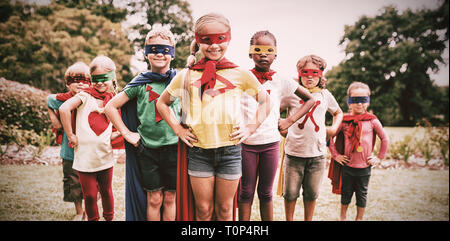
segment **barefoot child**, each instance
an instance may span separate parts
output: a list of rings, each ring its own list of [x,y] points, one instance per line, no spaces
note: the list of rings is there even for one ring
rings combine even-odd
[[[182,184],[191,183],[187,188],[192,188],[195,202],[195,220],[210,220],[214,217],[218,220],[232,220],[234,199],[241,174],[241,143],[257,129],[270,111],[270,101],[267,92],[262,90],[260,83],[249,71],[242,70],[224,57],[231,37],[231,29],[228,19],[221,15],[212,13],[204,15],[197,20],[194,27],[195,39],[191,46],[191,53],[195,54],[196,50],[200,50],[204,57],[197,63],[193,64],[190,60],[195,60],[194,56],[190,56],[187,68],[177,74],[171,83],[161,96],[157,104],[158,109],[163,119],[167,122],[182,141],[188,145],[187,159],[189,179],[184,179]],[[240,98],[245,91],[259,100],[259,105],[255,120],[244,126],[241,121]],[[168,108],[174,102],[175,97],[181,97],[183,114],[181,123],[176,119],[174,113]],[[177,195],[181,205],[177,207],[177,217],[179,211],[186,202]],[[194,218],[188,215],[180,219],[189,220]],[[186,176],[180,173],[180,178]],[[185,164],[180,161],[180,166]]]
[[[284,173],[283,194],[285,201],[285,206],[286,220],[292,221],[295,209],[296,201],[299,196],[300,190],[303,187],[304,220],[308,221],[312,220],[316,201],[319,193],[319,189],[326,163],[325,158],[327,153],[326,144],[327,136],[333,136],[342,120],[342,112],[338,104],[333,96],[328,90],[323,88],[322,78],[326,63],[323,59],[315,55],[309,55],[300,59],[297,64],[300,84],[309,90],[315,100],[314,105],[307,114],[288,129],[285,148],[285,162],[283,167]],[[290,96],[282,106],[292,107],[288,110],[290,116],[300,107],[304,105],[304,101],[295,96]],[[333,122],[332,126],[327,128],[325,125],[325,117],[327,111],[333,115]]]
[[[65,93],[52,94],[47,97],[48,108],[50,117],[53,127],[57,132],[57,138],[58,144],[61,144],[60,157],[62,158],[63,176],[63,185],[64,195],[63,200],[67,202],[73,202],[75,205],[76,215],[73,219],[73,221],[80,221],[86,218],[82,206],[82,201],[83,197],[79,180],[77,173],[72,168],[74,157],[74,152],[73,148],[69,147],[69,142],[61,124],[59,113],[59,109],[62,104],[79,92],[84,88],[88,88],[90,84],[90,79],[89,68],[84,62],[77,62],[69,67],[66,71],[64,77],[66,85],[69,91]]]
[[[150,31],[147,35],[145,42],[145,56],[150,64],[150,71],[138,75],[125,87],[124,91],[115,96],[108,104],[105,111],[112,122],[132,146],[127,146],[127,174],[126,178],[127,212],[126,220],[171,221],[175,220],[176,209],[175,205],[178,137],[161,117],[156,107],[160,95],[175,75],[176,71],[169,68],[175,53],[175,42],[173,34],[169,31],[162,28]],[[117,109],[127,104],[130,100],[134,101],[134,107],[137,112],[134,117],[126,119],[128,126],[124,123]],[[146,191],[146,203],[143,208],[139,203],[139,194],[142,188]],[[170,106],[179,120],[179,100]],[[133,118],[139,122],[136,129],[129,125]],[[140,179],[139,183],[132,183],[136,176],[132,172],[137,172]],[[142,218],[139,209],[146,210],[146,218]],[[123,113],[130,113],[126,109]],[[132,159],[132,155],[137,156]]]
[[[349,114],[344,115],[342,123],[339,127],[338,133],[343,133],[344,138],[343,143],[338,144],[344,144],[343,153],[339,153],[336,147],[337,144],[331,138],[329,147],[333,160],[340,164],[333,163],[329,165],[332,171],[334,165],[341,165],[342,175],[341,200],[341,205],[340,220],[346,220],[346,213],[354,192],[356,197],[357,214],[355,220],[362,220],[367,200],[368,186],[371,173],[371,167],[384,158],[388,147],[388,138],[380,122],[376,116],[367,112],[370,101],[370,89],[368,85],[360,82],[353,82],[349,87],[347,91],[348,97]],[[377,159],[373,154],[373,148],[375,144],[376,136],[380,138],[381,144]]]
[[[112,182],[114,159],[111,141],[119,136],[118,133],[112,133],[112,125],[104,114],[104,108],[106,104],[114,95],[114,90],[116,86],[115,65],[111,59],[105,56],[98,56],[91,62],[90,67],[91,79],[93,87],[87,88],[65,102],[60,108],[60,112],[63,126],[70,143],[74,148],[75,153],[73,167],[78,173],[84,197],[87,216],[89,221],[98,221],[99,217],[97,203],[97,186],[99,189],[103,207],[103,216],[105,220],[109,221],[113,220],[114,214],[114,204],[112,188]],[[71,124],[71,111],[77,109],[75,128]]]
[[[280,158],[280,136],[278,128],[278,121],[280,117],[280,102],[282,98],[292,95],[296,95],[307,102],[307,103],[297,110],[297,113],[289,118],[281,129],[286,129],[298,119],[308,112],[314,103],[313,97],[307,90],[292,79],[288,79],[274,71],[270,67],[277,55],[276,50],[276,39],[274,35],[268,31],[259,31],[252,36],[250,43],[250,50],[249,57],[254,61],[255,66],[251,71],[258,79],[270,96],[272,105],[271,112],[267,118],[255,132],[242,143],[242,175],[238,193],[239,215],[239,221],[249,221],[256,184],[258,181],[258,195],[260,202],[260,212],[262,221],[271,221],[273,217],[272,192],[273,183]],[[257,109],[258,102],[252,97],[248,95],[244,95],[242,99],[242,111],[244,115],[244,124],[253,119]]]

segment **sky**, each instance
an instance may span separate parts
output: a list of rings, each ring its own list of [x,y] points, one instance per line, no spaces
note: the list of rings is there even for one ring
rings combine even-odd
[[[230,20],[232,38],[225,56],[233,62],[246,69],[250,69],[254,67],[252,60],[248,57],[249,43],[251,36],[256,32],[262,30],[268,30],[274,34],[277,39],[277,58],[270,67],[283,75],[293,77],[297,76],[296,65],[297,61],[305,55],[314,54],[324,58],[328,64],[324,74],[334,66],[336,66],[345,58],[344,47],[338,44],[344,33],[344,25],[352,25],[363,15],[373,17],[381,13],[380,9],[388,5],[394,5],[400,12],[408,8],[414,10],[425,8],[436,9],[442,1],[436,0],[307,0],[187,0],[190,4],[194,21],[203,15],[212,12],[221,13]],[[443,55],[446,65],[440,63],[440,71],[436,73],[430,73],[431,78],[438,86],[449,86],[449,44],[447,40],[446,49]],[[138,72],[147,70],[147,64],[138,60],[137,56],[142,56],[141,52],[132,58],[131,65],[133,72]],[[129,1],[121,0],[115,0],[114,3],[120,6],[125,4]],[[24,0],[44,4],[50,0]],[[131,22],[142,21],[132,19]]]
[[[277,39],[277,45],[278,53],[277,58],[272,65],[272,69],[287,76],[293,77],[297,75],[296,68],[296,62],[304,55],[315,54],[325,59],[328,64],[325,72],[338,65],[345,57],[343,46],[339,46],[339,42],[344,33],[344,25],[352,25],[363,15],[373,17],[380,13],[382,7],[390,4],[395,5],[400,12],[408,8],[415,10],[421,8],[437,8],[440,2],[436,0],[316,0],[309,1],[298,0],[189,0],[194,21],[206,13],[215,12],[223,14],[231,23],[231,30],[232,38],[225,56],[233,62],[246,69],[250,69],[254,67],[252,60],[248,57],[249,42],[252,35],[256,32],[262,30],[268,30],[274,34]],[[442,66],[439,74],[432,74],[431,78],[438,85],[449,85],[449,67],[448,40],[447,47],[443,56],[448,66]]]

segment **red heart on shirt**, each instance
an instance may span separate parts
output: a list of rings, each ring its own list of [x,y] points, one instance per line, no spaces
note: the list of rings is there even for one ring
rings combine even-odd
[[[105,114],[103,114],[96,112],[91,112],[88,116],[88,120],[90,128],[94,131],[94,133],[98,136],[105,131],[108,127],[110,122],[107,118]]]

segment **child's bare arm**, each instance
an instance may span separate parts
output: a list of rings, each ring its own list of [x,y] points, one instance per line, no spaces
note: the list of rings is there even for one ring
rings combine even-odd
[[[307,89],[301,86],[298,86],[297,90],[295,92],[296,95],[306,102],[292,115],[285,119],[280,119],[279,124],[279,129],[281,132],[285,131],[294,123],[299,119],[302,117],[313,107],[314,103],[314,99]]]
[[[118,109],[122,107],[126,103],[130,100],[125,92],[121,92],[115,96],[109,101],[105,107],[105,113],[114,126],[120,133],[119,135],[112,133],[111,139],[116,138],[121,135],[125,138],[125,140],[131,144],[136,147],[139,145],[140,137],[139,133],[135,132],[132,132],[127,128],[120,115]]]
[[[260,91],[255,97],[258,102],[258,107],[254,119],[249,121],[249,123],[243,128],[238,127],[240,126],[235,126],[236,131],[232,132],[230,135],[230,140],[239,140],[237,144],[241,143],[255,132],[257,128],[261,125],[270,113],[271,109],[270,97],[266,91]]]
[[[341,109],[338,109],[336,112],[332,113],[333,117],[333,121],[332,126],[328,127],[327,126],[326,135],[326,140],[328,140],[332,137],[335,136],[338,131],[339,127],[342,122],[343,118],[343,113]]]
[[[62,128],[62,125],[56,113],[55,114],[55,110],[49,107],[47,107],[49,115],[52,125],[53,128],[58,129]]]
[[[80,97],[79,99],[76,95],[62,104],[60,108],[59,109],[61,121],[62,125],[72,147],[76,147],[78,143],[78,140],[76,136],[73,132],[73,130],[71,122],[71,111],[75,109],[82,103]]]
[[[192,142],[197,142],[197,137],[192,133],[191,129],[183,127],[180,123],[175,116],[173,112],[169,107],[174,101],[166,89],[160,96],[156,105],[157,109],[161,116],[172,129],[177,136],[185,143],[190,147],[193,147]]]

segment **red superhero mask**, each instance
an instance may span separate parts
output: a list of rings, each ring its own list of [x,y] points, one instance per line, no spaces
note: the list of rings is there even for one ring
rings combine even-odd
[[[302,77],[312,76],[313,77],[320,77],[321,79],[323,72],[324,71],[317,69],[301,69],[299,72],[299,76]]]
[[[197,43],[208,44],[208,45],[224,43],[225,42],[229,42],[231,39],[231,33],[232,32],[228,31],[224,33],[212,34],[200,34],[196,33],[195,35],[196,41]]]
[[[91,80],[90,77],[87,77],[83,75],[76,75],[74,76],[67,76],[66,80],[66,84],[69,85],[73,83],[83,83],[89,85],[91,84]]]

